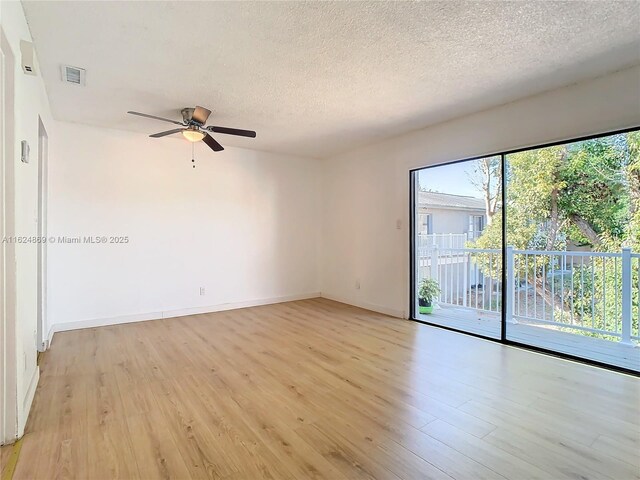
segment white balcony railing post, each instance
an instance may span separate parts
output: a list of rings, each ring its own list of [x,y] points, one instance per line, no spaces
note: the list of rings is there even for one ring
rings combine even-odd
[[[631,256],[631,249],[626,247],[622,249],[622,309],[621,333],[621,343],[625,344],[632,345],[631,338],[631,323],[632,301],[632,279]]]
[[[430,253],[430,278],[434,280],[439,282],[438,273],[438,250],[437,246],[434,246]]]
[[[506,269],[506,285],[502,287],[506,289],[506,306],[504,304],[506,321],[511,323],[515,323],[515,320],[513,316],[513,308],[515,301],[514,263],[514,248],[511,246],[506,246],[506,257],[505,261]]]

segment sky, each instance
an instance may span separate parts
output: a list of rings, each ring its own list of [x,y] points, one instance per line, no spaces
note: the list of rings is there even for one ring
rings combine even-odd
[[[420,186],[424,189],[444,193],[471,196],[481,198],[481,192],[472,183],[469,178],[473,171],[473,166],[475,161],[464,162],[427,168],[419,171],[419,180]]]

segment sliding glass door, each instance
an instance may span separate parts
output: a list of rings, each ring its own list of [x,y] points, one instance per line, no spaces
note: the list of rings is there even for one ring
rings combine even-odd
[[[633,371],[640,371],[639,324],[640,313],[640,131],[627,132],[426,168],[412,172],[413,207],[413,318],[421,321],[514,344],[519,344]]]
[[[517,342],[632,370],[639,370],[640,356],[638,344],[638,263],[640,259],[640,132],[636,131],[525,151],[506,155],[507,187],[506,261],[508,282],[506,338]]]
[[[501,337],[502,293],[502,257],[500,221],[502,205],[501,160],[498,156],[427,168],[419,171],[414,175],[415,275],[416,292],[414,296],[416,319],[466,332],[497,339]]]

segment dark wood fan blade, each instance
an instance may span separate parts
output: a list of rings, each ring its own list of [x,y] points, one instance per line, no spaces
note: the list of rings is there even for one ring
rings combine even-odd
[[[178,128],[180,129],[175,129],[158,133],[150,135],[150,137],[157,138],[162,137],[180,132],[184,130],[184,128]]]
[[[208,134],[205,134],[204,138],[203,139],[204,143],[208,145],[213,151],[221,151],[225,149],[212,137]]]
[[[207,130],[218,133],[233,135],[248,137],[255,138],[257,133],[254,131],[237,129],[224,127],[212,126],[208,126]]]
[[[183,125],[183,123],[181,122],[152,115],[141,113],[139,112],[129,111],[126,113],[130,114],[148,118],[150,118],[163,121],[168,122],[179,125]]]
[[[204,125],[206,122],[208,118],[211,113],[211,111],[203,107],[197,106],[196,106],[192,116],[192,120],[202,125]]]

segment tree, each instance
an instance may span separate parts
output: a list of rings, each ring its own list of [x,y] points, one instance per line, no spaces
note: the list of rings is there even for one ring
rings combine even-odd
[[[566,222],[559,209],[559,197],[566,185],[562,179],[561,168],[566,159],[566,149],[560,145],[543,149],[520,152],[508,156],[508,193],[507,197],[508,213],[508,243],[516,242],[524,248],[544,248],[548,250],[557,249],[560,231]]]
[[[627,141],[629,157],[626,170],[626,179],[629,190],[629,215],[628,230],[625,241],[636,252],[640,251],[640,131],[627,133]]]
[[[596,250],[619,252],[623,243],[638,250],[640,246],[640,131],[627,134],[515,153],[508,156],[506,205],[507,209],[507,243],[519,250],[565,250],[568,241],[581,245],[589,245]],[[548,305],[581,320],[583,315],[593,321],[593,327],[607,330],[607,321],[616,317],[619,309],[612,294],[605,296],[601,292],[613,292],[620,286],[620,269],[614,262],[598,259],[571,269],[572,273],[561,276],[562,280],[549,276],[549,268],[557,268],[553,256],[541,255],[535,266],[516,260],[516,275],[535,283],[538,291]],[[492,212],[492,220],[479,239],[469,244],[471,248],[492,249],[501,248],[501,212],[499,208]],[[491,190],[491,186],[502,184],[499,169],[491,169],[492,179],[483,176],[491,162],[479,162],[477,170],[482,181],[475,183],[485,198],[498,190]],[[497,280],[501,279],[501,265],[489,264],[487,254],[477,254],[473,256],[485,274]],[[638,294],[634,291],[634,309],[638,304]],[[569,291],[561,299],[558,290]],[[574,285],[581,285],[582,292],[575,291]],[[586,273],[589,282],[583,284]],[[634,271],[634,282],[639,274]]]
[[[588,244],[598,248],[618,248],[631,231],[638,232],[639,228],[625,228],[630,219],[629,190],[634,194],[636,223],[640,223],[640,133],[635,132],[622,141],[618,136],[516,153],[508,156],[507,178],[508,188],[506,203],[508,208],[507,229],[507,242],[517,248],[530,249],[563,250],[567,239],[579,244]],[[494,185],[502,185],[500,169],[493,164],[495,157],[477,161],[475,183],[485,199],[492,198],[487,204],[496,207],[500,207],[502,192],[495,189]],[[488,222],[486,233],[491,244],[481,240],[482,248],[498,248],[500,236],[490,231],[501,228],[498,222]],[[498,208],[489,209],[494,218]]]
[[[472,184],[477,188],[483,192],[483,197],[485,204],[485,211],[488,225],[493,224],[493,219],[502,201],[501,161],[501,156],[496,156],[492,157],[486,157],[476,161],[473,164],[473,170],[469,177]]]
[[[596,139],[578,143],[569,147],[566,161],[560,166],[559,175],[564,183],[559,200],[559,208],[571,224],[567,235],[575,241],[589,244],[598,249],[618,249],[625,235],[625,225],[628,220],[629,210],[627,182],[625,176],[625,167],[628,160],[626,143],[621,144],[616,137],[605,139]]]
[[[506,198],[507,212],[507,243],[517,249],[552,249],[559,248],[558,233],[562,225],[558,208],[559,191],[565,186],[559,178],[559,169],[564,156],[564,151],[560,146],[546,149],[527,151],[509,155],[508,159],[507,176],[508,190]],[[483,233],[476,241],[469,244],[470,248],[489,249],[501,248],[502,242],[502,214],[501,210],[494,214],[496,220],[487,226]],[[489,275],[498,280],[501,276],[500,272],[502,267],[499,263],[494,272],[487,272],[488,265],[482,256],[478,256],[477,260]],[[501,182],[500,176],[492,183]]]

